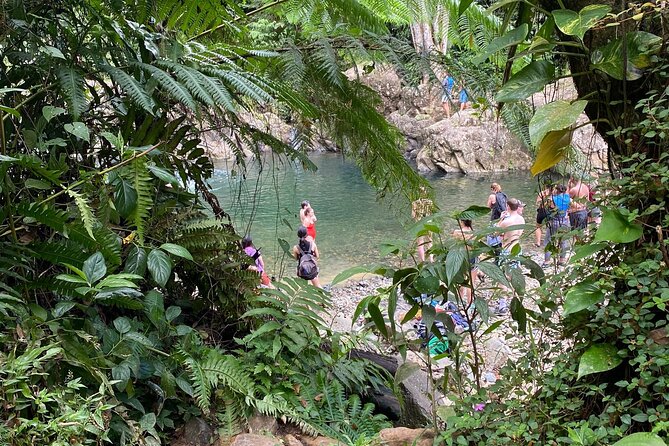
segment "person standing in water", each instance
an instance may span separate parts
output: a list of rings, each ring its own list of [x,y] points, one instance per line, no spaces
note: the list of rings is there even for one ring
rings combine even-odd
[[[314,241],[316,237],[316,230],[315,225],[317,218],[313,209],[310,204],[310,202],[305,200],[301,204],[300,215],[300,219],[301,223],[307,230],[307,234],[312,237]]]
[[[319,256],[319,252],[316,243],[307,233],[307,227],[301,226],[297,229],[298,243],[293,247],[292,252],[293,257],[298,261],[297,270],[297,276],[309,281],[315,287],[321,288],[318,276],[319,270],[317,263]]]
[[[435,208],[433,201],[427,197],[427,189],[423,186],[420,186],[419,191],[419,198],[412,202],[412,218],[417,222],[425,217],[434,213]],[[426,252],[432,247],[432,238],[430,232],[425,235],[418,237],[417,244],[417,254],[420,262],[424,262],[426,258]],[[433,256],[431,254],[428,261],[433,262]]]

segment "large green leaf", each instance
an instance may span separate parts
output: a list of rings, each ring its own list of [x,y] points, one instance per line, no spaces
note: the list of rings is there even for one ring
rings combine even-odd
[[[107,270],[104,257],[101,252],[97,252],[91,256],[84,262],[82,270],[88,280],[89,284],[93,284],[100,280],[106,274]]]
[[[609,244],[601,242],[602,243],[592,243],[585,245],[583,245],[575,249],[574,254],[570,259],[570,263],[574,263],[604,249]]]
[[[454,213],[453,217],[460,220],[466,220],[464,219],[474,220],[487,215],[490,213],[490,208],[483,206],[473,205],[460,212]]]
[[[142,276],[145,274],[147,265],[147,255],[145,249],[135,245],[130,248],[130,251],[126,260],[124,271],[128,273],[135,274]]]
[[[368,312],[372,320],[377,328],[384,337],[388,339],[388,330],[385,321],[381,312],[378,306],[374,303],[370,303],[367,307]]]
[[[527,24],[523,24],[519,27],[509,31],[502,36],[493,39],[486,47],[481,54],[472,59],[473,63],[478,64],[482,63],[490,56],[505,48],[523,43],[528,33],[529,28]]]
[[[131,182],[119,176],[117,180],[114,184],[115,188],[114,199],[114,205],[121,216],[127,218],[131,215],[137,205],[137,192],[134,188]]]
[[[445,267],[447,280],[449,285],[452,283],[454,278],[458,275],[465,265],[467,257],[467,252],[464,246],[460,245],[450,250],[447,254],[445,263]]]
[[[509,102],[523,100],[535,93],[543,90],[546,85],[554,81],[555,73],[554,65],[551,62],[544,60],[533,61],[511,77],[504,86],[500,89],[495,98],[496,102]]]
[[[155,282],[164,287],[171,275],[172,267],[172,263],[168,255],[163,251],[159,249],[152,249],[148,256],[147,261],[148,269]]]
[[[577,37],[582,40],[585,33],[595,25],[597,21],[604,17],[611,9],[609,6],[596,4],[586,6],[578,12],[566,9],[555,10],[552,12],[556,25],[564,34]]]
[[[629,221],[618,209],[610,209],[604,208],[602,215],[602,221],[595,235],[595,241],[609,241],[617,243],[629,243],[638,240],[642,235],[643,231],[640,225]]]
[[[591,61],[593,68],[598,69],[604,72],[608,75],[619,80],[636,80],[642,77],[644,69],[649,67],[652,63],[652,56],[656,54],[660,51],[662,40],[659,36],[642,31],[634,31],[613,40],[604,46],[593,51],[591,57]],[[626,52],[627,64],[625,65],[623,57]],[[626,51],[623,51],[623,46],[626,41]]]
[[[160,246],[160,248],[176,256],[184,258],[192,261],[193,258],[190,252],[185,248],[179,245],[171,243],[165,243]]]
[[[578,312],[604,300],[605,295],[597,283],[590,281],[585,281],[570,288],[566,295],[563,310],[563,316]]]
[[[622,362],[622,358],[618,355],[616,347],[610,344],[593,344],[582,355],[579,362],[578,375],[578,379],[586,375],[608,371],[616,367]]]
[[[638,432],[625,437],[613,444],[613,446],[666,446],[666,444],[660,437],[653,433]]]
[[[549,132],[554,131],[563,130],[574,124],[587,105],[587,101],[583,100],[576,101],[572,103],[568,101],[558,100],[547,104],[538,109],[530,122],[530,138],[533,145],[537,146]]]
[[[89,130],[86,125],[82,122],[74,122],[72,123],[68,123],[64,125],[64,130],[81,139],[87,142],[90,142],[90,134]]]

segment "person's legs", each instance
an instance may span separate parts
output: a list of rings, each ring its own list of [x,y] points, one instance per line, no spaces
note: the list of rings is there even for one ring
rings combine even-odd
[[[321,287],[320,282],[318,276],[316,277],[310,281],[312,285],[318,288],[322,288],[322,285]]]
[[[420,262],[424,262],[425,260],[425,252],[424,237],[420,236],[422,237],[418,237],[417,242],[417,256]]]
[[[544,245],[543,243],[545,253],[544,254],[544,266],[546,266],[550,260],[551,253],[548,248],[554,235],[556,231],[557,227],[553,222],[548,222],[546,229],[546,235],[544,241]]]

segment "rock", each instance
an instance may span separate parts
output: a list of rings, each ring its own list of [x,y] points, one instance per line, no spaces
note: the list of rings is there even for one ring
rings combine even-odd
[[[396,428],[390,428],[382,430],[379,435],[379,446],[432,446],[434,442],[435,434],[433,431],[426,429],[411,429],[403,427]]]
[[[282,446],[281,442],[278,438],[264,436],[255,434],[241,434],[236,436],[230,445],[231,446]]]
[[[248,422],[249,428],[249,433],[256,434],[264,434],[268,433],[272,435],[276,433],[278,428],[278,424],[276,418],[268,416],[262,415],[255,415],[250,418]]]
[[[337,440],[326,437],[321,436],[317,437],[302,437],[301,439],[304,446],[345,446],[345,444]]]
[[[290,434],[289,434],[284,437],[285,446],[304,446],[304,444],[299,440],[292,435]]]
[[[201,418],[193,418],[186,423],[181,429],[181,432],[175,440],[171,442],[171,446],[207,446],[211,444],[212,437],[214,436],[214,432],[210,425]]]

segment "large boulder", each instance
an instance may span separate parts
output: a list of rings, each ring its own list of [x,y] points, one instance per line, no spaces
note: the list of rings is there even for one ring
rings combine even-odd
[[[399,427],[395,428],[384,429],[380,432],[378,446],[432,446],[434,442],[435,434],[433,430],[419,428],[417,429],[411,429],[403,427]]]
[[[281,440],[277,438],[254,434],[240,434],[235,437],[230,446],[284,446]]]
[[[416,155],[416,162],[418,170],[423,172],[438,171],[450,173],[473,173],[518,170],[525,170],[530,168],[532,163],[532,157],[519,141],[507,129],[497,122],[487,121],[480,122],[474,118],[470,112],[464,111],[450,118],[442,120],[424,129],[423,146]]]

